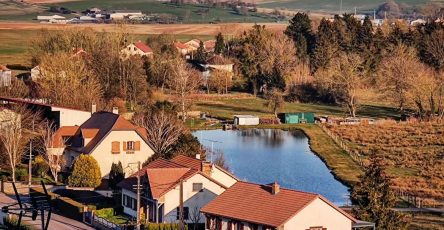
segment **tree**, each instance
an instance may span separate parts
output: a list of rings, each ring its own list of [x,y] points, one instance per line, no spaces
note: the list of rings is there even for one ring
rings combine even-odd
[[[382,161],[373,153],[370,157],[370,163],[367,167],[364,175],[360,177],[360,182],[352,188],[351,199],[354,204],[353,212],[359,220],[374,222],[377,229],[385,229],[390,230],[407,229],[407,223],[403,220],[404,216],[392,210],[396,202],[396,198],[390,187],[391,183],[390,178],[385,173],[382,165]]]
[[[203,41],[200,41],[199,46],[196,52],[195,59],[197,61],[201,63],[204,63],[206,60],[206,55]]]
[[[212,71],[211,75],[208,80],[208,87],[213,89],[217,91],[219,94],[223,93],[227,94],[228,93],[228,89],[232,87],[232,78],[231,73],[221,70],[216,70]]]
[[[302,61],[307,62],[310,54],[311,54],[313,48],[314,34],[313,36],[311,21],[308,15],[305,13],[298,12],[290,21],[290,23],[286,29],[284,33],[293,40],[297,50],[297,55]]]
[[[123,180],[124,178],[125,180],[125,175],[122,164],[120,161],[117,164],[115,163],[112,164],[111,169],[109,175],[109,187],[115,190],[117,189],[117,184]]]
[[[222,34],[223,33],[218,33],[218,36],[217,34],[216,39],[214,51],[215,54],[223,54],[225,50],[225,45],[224,38]]]
[[[422,60],[423,61],[433,67],[437,70],[444,70],[444,59],[443,61],[444,53],[444,28],[440,29],[437,29],[429,34],[425,34],[421,40],[419,48],[419,53]]]
[[[276,117],[277,117],[277,113],[279,109],[280,109],[284,106],[285,102],[283,97],[283,93],[280,90],[276,89],[272,89],[272,90],[268,92],[266,96],[268,101],[264,104],[271,109],[275,116]]]
[[[81,154],[75,159],[71,176],[69,176],[68,182],[69,186],[76,187],[94,187],[92,188],[98,187],[101,183],[101,179],[102,179],[100,170],[99,166],[97,162],[91,155]]]
[[[156,157],[161,157],[169,159],[168,154],[170,154],[173,147],[177,142],[180,136],[181,136],[185,129],[184,125],[177,118],[176,114],[167,110],[163,109],[151,109],[144,113],[138,115],[134,117],[134,121],[137,125],[146,129],[147,133],[147,140],[152,147],[155,153]]]
[[[181,117],[184,122],[187,116],[187,112],[191,106],[191,102],[188,97],[195,92],[200,85],[202,81],[201,77],[195,70],[191,69],[183,59],[176,59],[172,61],[172,66],[173,66],[170,78],[168,80],[168,85],[172,92],[172,94],[176,96],[176,101],[180,106]]]
[[[364,85],[364,75],[361,58],[355,54],[351,54],[347,55],[343,53],[338,57],[332,60],[328,67],[317,71],[315,77],[315,79],[319,86],[331,94],[332,94],[337,103],[345,106],[349,112],[350,116],[355,117],[358,105],[359,105],[359,97]]]
[[[36,135],[33,131],[33,126],[35,123],[37,127],[39,114],[33,113],[22,106],[15,106],[10,110],[3,110],[0,114],[0,121],[3,121],[0,127],[0,149],[5,150],[1,154],[7,159],[11,172],[13,181],[15,182],[15,173],[18,165],[21,161],[27,145],[29,141],[33,139]]]
[[[46,121],[42,123],[40,130],[41,132],[40,134],[42,145],[39,151],[48,166],[50,171],[53,178],[56,183],[58,182],[58,174],[61,170],[65,164],[63,155],[66,145],[65,141],[61,135],[56,132],[56,125],[52,122]]]
[[[331,60],[336,56],[338,51],[339,51],[339,47],[335,30],[333,26],[333,23],[325,19],[322,19],[318,28],[318,32],[316,38],[316,43],[312,54],[310,57],[310,61],[311,69],[313,73],[319,69],[324,68],[329,65]]]

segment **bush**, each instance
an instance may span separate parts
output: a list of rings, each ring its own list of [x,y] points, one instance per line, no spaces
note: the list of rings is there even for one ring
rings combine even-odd
[[[25,181],[27,179],[28,175],[28,169],[24,168],[17,168],[15,172],[15,174],[16,180],[21,181]]]
[[[17,229],[17,224],[18,220],[14,217],[4,217],[3,222],[6,229],[23,230],[31,230],[32,228],[30,226],[24,225],[23,220],[20,227],[18,228]]]
[[[97,162],[93,157],[89,155],[82,154],[77,157],[74,163],[73,168],[72,175],[69,177],[68,182],[69,186],[76,187],[98,187],[101,183],[101,174],[99,166]]]
[[[98,216],[106,219],[115,215],[115,212],[113,208],[106,208],[98,210],[94,213]]]
[[[147,230],[179,230],[179,226],[178,224],[162,223],[157,223],[159,224],[153,223],[148,223],[144,225],[142,229]],[[185,225],[185,230],[188,230],[188,226]]]
[[[33,166],[33,174],[39,177],[44,177],[46,176],[49,169],[49,166],[45,160],[41,155],[39,155],[34,159]]]
[[[119,160],[118,164],[113,163],[109,174],[109,187],[113,189],[113,190],[117,190],[118,189],[117,184],[122,181],[125,177],[125,173],[124,172],[123,167],[120,161]]]

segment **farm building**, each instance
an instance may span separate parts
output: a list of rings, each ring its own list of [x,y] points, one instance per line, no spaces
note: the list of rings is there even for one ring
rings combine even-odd
[[[307,123],[315,123],[315,114],[311,112],[301,112],[297,113],[287,113],[281,114],[281,120],[282,120],[287,124]]]
[[[259,117],[251,115],[235,115],[234,118],[234,124],[237,125],[259,125]]]

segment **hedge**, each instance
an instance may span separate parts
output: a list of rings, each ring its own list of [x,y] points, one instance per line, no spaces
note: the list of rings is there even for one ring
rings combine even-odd
[[[178,224],[162,223],[147,223],[149,224],[145,224],[143,227],[144,230],[179,230],[179,226]],[[188,230],[188,228],[185,224],[185,230]]]
[[[84,205],[67,197],[63,197],[57,194],[50,192],[48,192],[51,198],[52,206],[56,209],[60,211],[65,216],[69,218],[81,221],[83,220],[83,211]],[[33,193],[38,196],[44,196],[44,193],[42,189],[36,188],[31,188],[31,193]]]

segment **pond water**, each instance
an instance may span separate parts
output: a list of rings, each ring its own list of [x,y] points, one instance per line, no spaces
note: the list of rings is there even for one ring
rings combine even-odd
[[[307,137],[303,132],[298,130],[288,131],[269,129],[250,129],[246,130],[232,130],[228,131],[218,130],[213,130],[197,131],[193,133],[205,147],[211,149],[213,144],[214,152],[218,150],[223,151],[225,159],[231,172],[233,172],[239,179],[262,184],[267,184],[276,181],[283,187],[310,192],[318,193],[324,196],[337,205],[342,205],[348,203],[349,197],[348,188],[334,178],[334,177],[321,159],[311,151]],[[208,154],[207,159],[210,160],[212,154]]]

